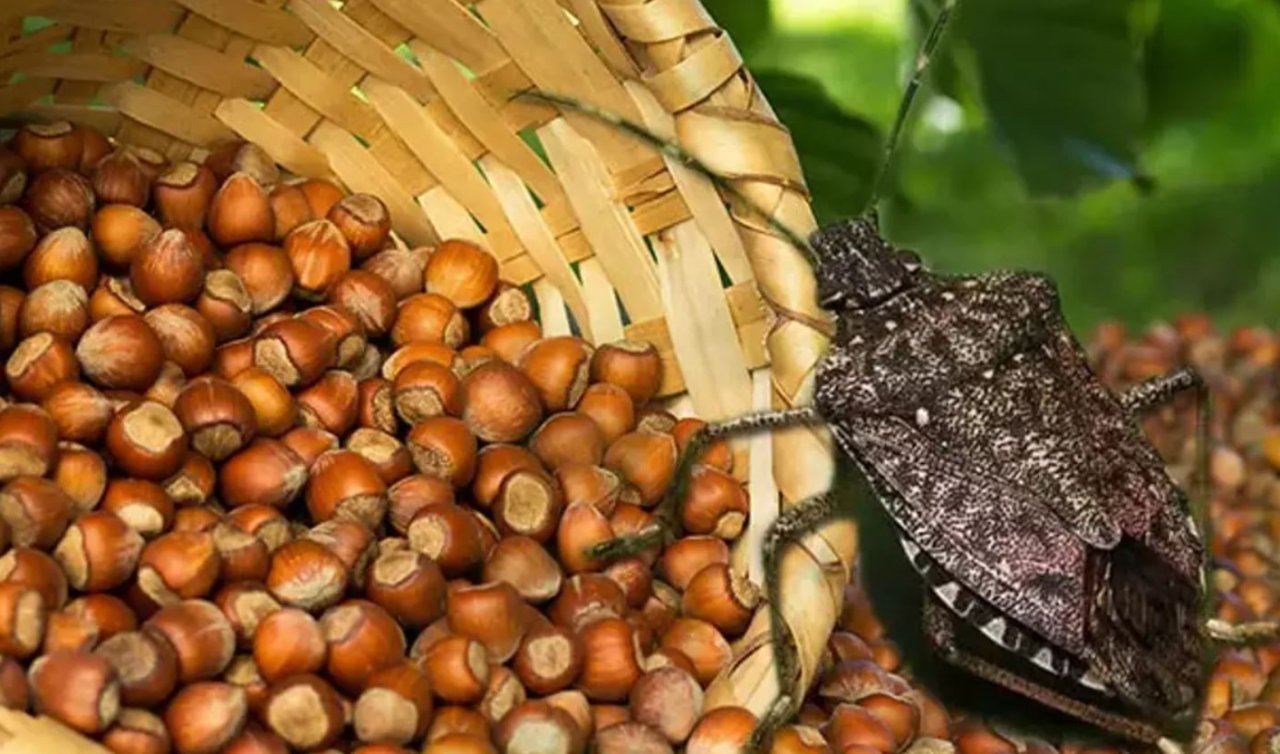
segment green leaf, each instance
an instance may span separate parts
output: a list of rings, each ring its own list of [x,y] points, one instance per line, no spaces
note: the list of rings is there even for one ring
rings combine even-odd
[[[766,35],[771,25],[770,0],[703,0],[703,5],[718,25],[728,31],[736,46],[744,53]]]
[[[863,118],[848,113],[833,101],[821,84],[813,79],[791,73],[765,70],[755,71],[754,75],[778,117],[789,129],[801,160],[815,212],[820,223],[859,214],[867,203],[882,155],[882,137],[877,128]]]
[[[1145,0],[961,0],[954,31],[973,51],[982,99],[991,118],[993,132],[1011,154],[1028,189],[1035,194],[1070,194],[1110,180],[1138,178],[1138,148],[1145,121],[1145,92],[1141,63],[1142,31],[1149,23],[1151,4]]]
[[[1157,26],[1147,46],[1145,72],[1149,95],[1151,126],[1163,129],[1181,118],[1199,117],[1214,113],[1235,95],[1246,78],[1248,64],[1251,54],[1250,11],[1257,11],[1258,5],[1247,5],[1236,0],[1163,0]]]

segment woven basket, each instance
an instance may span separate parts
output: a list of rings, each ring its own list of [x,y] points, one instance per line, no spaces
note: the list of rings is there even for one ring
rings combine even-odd
[[[0,122],[64,119],[92,125],[122,143],[154,149],[172,158],[200,159],[218,143],[239,138],[256,142],[292,174],[330,179],[384,199],[398,234],[411,247],[457,236],[476,240],[497,256],[504,279],[532,286],[546,334],[577,332],[596,342],[628,338],[656,343],[666,363],[662,392],[674,413],[713,419],[807,402],[814,365],[827,346],[827,318],[814,302],[814,279],[804,257],[745,207],[727,207],[710,183],[604,122],[512,96],[532,87],[582,100],[675,139],[781,222],[805,235],[815,226],[792,140],[754,83],[730,39],[696,0],[347,0],[340,9],[327,0],[241,0],[2,0],[0,21]],[[827,489],[833,467],[826,434],[800,429],[742,441],[736,451],[751,494],[751,530],[736,554],[738,565],[760,581],[759,541],[780,507]],[[852,523],[833,523],[784,558],[784,611],[798,647],[807,688],[836,617],[856,549]],[[765,614],[762,610],[708,695],[708,707],[740,704],[761,715],[777,694]],[[75,751],[48,722],[7,713],[0,716],[0,753]],[[35,16],[55,22],[33,32]]]

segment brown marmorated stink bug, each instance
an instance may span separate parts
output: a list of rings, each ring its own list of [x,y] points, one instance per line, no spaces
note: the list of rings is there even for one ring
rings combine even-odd
[[[1139,416],[1186,391],[1196,391],[1202,415],[1208,409],[1202,383],[1191,370],[1180,370],[1113,395],[1091,370],[1083,350],[1063,319],[1054,283],[1043,275],[1022,271],[950,277],[927,271],[914,253],[896,248],[881,236],[873,213],[864,219],[834,223],[805,242],[783,227],[776,228],[813,256],[821,305],[837,320],[836,336],[818,368],[813,406],[745,416],[709,426],[690,441],[679,462],[676,481],[650,530],[597,545],[590,554],[608,559],[638,552],[679,533],[679,505],[694,461],[713,438],[786,426],[824,424],[873,490],[909,563],[924,583],[923,632],[936,655],[962,670],[1125,739],[1171,746],[1188,735],[1200,711],[1205,658],[1212,642],[1246,643],[1276,637],[1273,624],[1228,625],[1204,619],[1208,600],[1203,523],[1138,425]],[[779,559],[782,549],[832,517],[854,515],[840,496],[828,493],[790,507],[775,522],[764,541],[764,562],[779,689],[791,689],[796,675],[795,650],[779,611]],[[729,184],[690,155],[639,127],[568,98],[533,91],[534,97],[599,116],[653,144],[744,201]],[[947,2],[925,41],[888,142],[882,177],[918,86],[955,2]],[[752,751],[795,712],[800,700],[783,695],[759,724]]]

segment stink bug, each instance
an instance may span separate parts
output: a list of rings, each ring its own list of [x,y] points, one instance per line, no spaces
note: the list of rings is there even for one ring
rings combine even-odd
[[[1194,372],[1182,369],[1114,395],[1098,379],[1062,316],[1056,288],[1049,278],[1024,271],[950,277],[927,271],[914,253],[896,248],[881,237],[875,215],[835,224],[804,240],[782,226],[775,229],[812,254],[820,303],[836,321],[836,334],[816,373],[814,406],[742,417],[706,427],[690,439],[680,460],[676,481],[648,530],[595,546],[589,554],[606,559],[642,551],[679,532],[679,508],[692,466],[707,442],[733,434],[801,424],[824,424],[871,487],[898,547],[923,584],[922,630],[938,657],[968,673],[1126,739],[1152,743],[1185,736],[1197,716],[1209,638],[1235,642],[1276,638],[1272,624],[1233,626],[1202,622],[1207,595],[1205,541],[1187,495],[1174,481],[1136,421],[1142,413],[1191,390],[1207,411],[1203,385]],[[765,572],[779,689],[791,689],[796,675],[795,651],[780,613],[779,557],[784,547],[832,517],[855,515],[841,497],[829,493],[797,504],[779,516],[764,540]],[[701,173],[740,201],[732,186],[684,152],[637,127],[568,99],[537,93],[541,99],[597,115],[636,135]],[[886,165],[952,4],[946,4],[931,29],[889,139]],[[795,711],[800,701],[785,694],[762,721],[751,742],[754,748]]]

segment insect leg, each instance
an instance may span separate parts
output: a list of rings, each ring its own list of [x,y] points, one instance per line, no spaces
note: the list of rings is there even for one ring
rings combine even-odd
[[[1280,640],[1280,623],[1266,621],[1244,622],[1234,624],[1217,619],[1209,619],[1204,624],[1205,632],[1210,639],[1221,644],[1246,647],[1266,644]]]
[[[594,545],[588,552],[590,557],[608,560],[636,555],[663,543],[668,536],[677,537],[681,532],[681,507],[686,496],[693,467],[709,443],[723,437],[767,430],[780,427],[822,423],[822,419],[812,407],[802,407],[785,410],[753,413],[705,426],[690,437],[679,459],[671,487],[654,511],[655,522],[638,533],[617,538]]]
[[[1120,398],[1122,406],[1132,414],[1138,414],[1165,403],[1183,391],[1192,390],[1203,391],[1203,384],[1201,378],[1193,369],[1184,367],[1165,375],[1150,379],[1130,388]]]
[[[782,512],[769,529],[762,544],[764,570],[770,622],[770,632],[774,654],[774,665],[780,695],[761,719],[748,744],[747,751],[758,751],[776,729],[792,717],[801,700],[789,693],[798,671],[798,659],[795,647],[781,612],[781,586],[780,559],[787,545],[798,540],[840,512],[836,496],[830,493],[825,493],[800,502]]]

